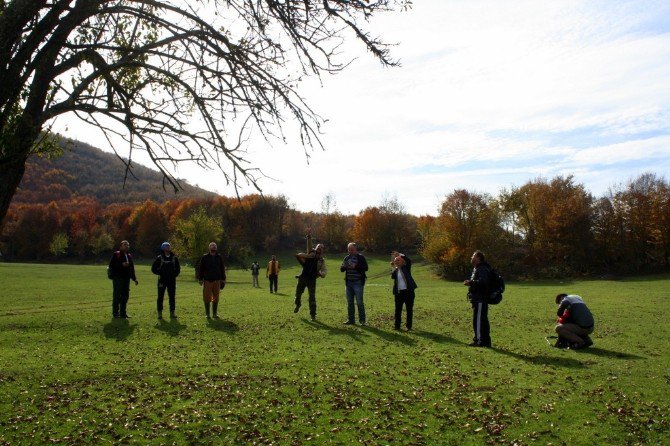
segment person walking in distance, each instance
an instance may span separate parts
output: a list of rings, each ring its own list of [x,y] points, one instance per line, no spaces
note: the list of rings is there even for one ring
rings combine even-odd
[[[278,275],[281,269],[280,262],[277,260],[275,255],[272,255],[271,259],[268,263],[266,271],[266,278],[269,278],[270,293],[277,293],[278,283]]]
[[[220,291],[225,286],[226,280],[225,268],[222,256],[217,251],[217,246],[215,242],[209,243],[209,252],[201,257],[198,272],[198,279],[203,288],[203,298],[206,318],[210,319],[210,302],[213,318],[219,319],[217,314]]]
[[[170,318],[174,319],[177,317],[175,313],[176,302],[175,298],[176,292],[176,279],[180,272],[180,264],[178,259],[171,250],[171,245],[166,241],[161,246],[161,252],[154,261],[151,269],[153,274],[158,275],[158,284],[157,311],[158,319],[162,319],[162,315],[165,291],[168,291]]]
[[[364,256],[358,252],[357,244],[352,242],[347,245],[348,255],[344,258],[339,270],[345,273],[345,290],[347,302],[348,318],[345,324],[350,325],[355,323],[355,312],[354,299],[358,310],[359,321],[361,325],[366,325],[366,316],[363,298],[363,294],[366,277],[366,273],[368,270],[368,265]]]
[[[114,252],[108,266],[113,285],[112,313],[114,318],[129,318],[127,311],[127,304],[129,299],[130,285],[132,279],[137,287],[138,283],[136,278],[134,264],[132,256],[129,252],[130,245],[128,241],[123,240],[118,251]]]
[[[294,313],[298,313],[301,306],[301,298],[306,287],[308,291],[310,318],[315,321],[317,308],[316,299],[316,279],[319,277],[325,277],[327,272],[324,258],[323,257],[323,244],[317,244],[315,248],[312,248],[311,231],[308,229],[306,236],[307,244],[307,252],[303,252],[296,254],[296,258],[302,266],[302,270],[298,278],[295,295],[295,304]]]
[[[471,262],[473,269],[470,279],[464,281],[463,284],[469,287],[467,295],[472,307],[473,315],[473,327],[474,333],[473,342],[469,345],[476,347],[491,347],[490,326],[488,316],[488,298],[492,290],[490,284],[492,276],[492,267],[487,263],[483,252],[476,250],[471,257]]]
[[[254,261],[251,266],[252,280],[252,286],[255,287],[259,287],[259,282],[258,278],[259,276],[260,266],[257,261]]]

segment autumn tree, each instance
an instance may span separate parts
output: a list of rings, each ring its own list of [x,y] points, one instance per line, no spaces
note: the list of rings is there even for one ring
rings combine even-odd
[[[496,249],[504,239],[501,235],[500,219],[494,202],[490,196],[461,189],[450,193],[441,204],[440,212],[429,232],[429,236],[424,243],[422,253],[425,258],[439,265],[443,275],[461,277],[467,274],[470,268],[469,258],[476,249],[483,250],[490,258],[497,258],[501,249]]]
[[[168,222],[161,206],[155,202],[147,200],[136,208],[129,218],[129,225],[134,234],[135,239],[134,243],[138,252],[144,256],[152,256],[158,253],[162,242],[168,239]]]
[[[191,265],[195,267],[198,263],[202,255],[207,252],[209,243],[213,241],[220,245],[223,234],[223,228],[219,218],[208,216],[204,207],[202,207],[187,218],[175,221],[174,231],[172,235],[173,250]]]
[[[344,251],[348,242],[348,235],[353,226],[353,218],[343,215],[337,207],[335,195],[332,192],[327,194],[322,200],[321,207],[321,220],[319,225],[320,229],[319,233],[321,234],[323,241],[332,251]]]
[[[593,199],[583,186],[574,182],[572,175],[566,177],[558,176],[549,181],[539,178],[501,194],[500,207],[505,216],[502,220],[504,226],[511,230],[512,239],[523,254],[525,266],[539,270],[549,275],[561,275],[573,272],[585,272],[591,267],[590,250],[592,244],[591,221]]]
[[[307,74],[337,73],[350,62],[339,57],[341,40],[352,35],[384,65],[395,65],[384,44],[361,27],[377,13],[407,6],[411,0],[381,0],[372,2],[341,0],[308,1],[194,0],[189,2],[174,0],[38,0],[34,1],[12,0],[0,1],[0,195],[0,222],[4,217],[23,175],[28,156],[55,148],[43,137],[53,119],[67,113],[99,129],[115,150],[119,137],[127,143],[126,169],[131,169],[133,152],[143,149],[175,190],[180,186],[171,173],[174,162],[190,161],[205,166],[219,165],[224,181],[235,186],[246,183],[257,184],[258,172],[244,160],[243,144],[251,131],[258,131],[267,139],[285,139],[281,128],[291,121],[304,147],[319,143],[319,130],[323,121],[298,94],[298,85]]]

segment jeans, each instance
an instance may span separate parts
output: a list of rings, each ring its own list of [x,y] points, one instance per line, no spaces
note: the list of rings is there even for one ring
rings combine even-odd
[[[355,314],[354,297],[358,308],[359,322],[362,324],[366,322],[366,318],[363,297],[363,292],[364,286],[362,281],[345,281],[347,303],[348,315],[348,323],[355,323]]]

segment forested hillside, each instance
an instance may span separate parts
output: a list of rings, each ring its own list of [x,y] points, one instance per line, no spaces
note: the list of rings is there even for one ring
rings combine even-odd
[[[124,185],[125,164],[116,155],[104,152],[87,144],[78,141],[63,139],[60,144],[63,151],[62,155],[51,158],[33,156],[28,161],[25,174],[17,192],[13,199],[13,204],[47,204],[52,201],[68,200],[77,197],[89,197],[95,199],[102,206],[118,203],[135,203],[147,200],[161,201],[188,198],[203,198],[212,197],[216,194],[190,185],[182,181],[183,190],[175,193],[169,184],[163,189],[162,176],[159,172],[140,165],[135,164]]]

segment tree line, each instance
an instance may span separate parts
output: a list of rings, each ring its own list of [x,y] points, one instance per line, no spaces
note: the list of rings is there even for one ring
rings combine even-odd
[[[20,203],[12,206],[5,221],[0,247],[4,260],[52,260],[57,257],[86,260],[108,255],[121,239],[129,239],[139,257],[153,257],[163,240],[170,240],[178,253],[193,264],[212,240],[217,241],[231,263],[246,266],[253,255],[302,248],[305,228],[310,227],[318,240],[331,252],[345,252],[347,241],[356,241],[367,252],[383,254],[394,248],[420,255],[436,266],[437,272],[446,277],[462,277],[469,272],[469,257],[475,249],[482,249],[504,275],[518,278],[637,274],[667,270],[670,264],[670,185],[665,178],[648,173],[613,186],[601,197],[595,197],[571,176],[532,180],[521,186],[502,190],[497,196],[461,189],[455,190],[443,199],[436,217],[410,215],[396,198],[383,198],[379,204],[365,208],[356,215],[340,213],[331,193],[325,197],[320,212],[302,212],[294,209],[285,196],[246,195],[240,198],[223,197],[191,198],[158,202],[149,199],[137,204],[115,204],[103,206],[94,198],[77,196],[47,204]]]
[[[380,206],[366,208],[357,216],[343,214],[337,210],[332,197],[321,212],[302,212],[295,210],[285,196],[264,196],[252,194],[236,198],[227,197],[191,198],[158,202],[149,199],[137,204],[115,204],[103,206],[93,197],[78,197],[47,203],[18,203],[10,207],[0,242],[0,250],[6,260],[53,260],[59,258],[88,260],[109,255],[122,239],[130,240],[137,256],[146,258],[154,256],[163,241],[170,240],[176,252],[193,265],[205,251],[210,241],[216,241],[230,263],[248,267],[255,253],[266,253],[292,249],[303,249],[305,228],[312,228],[312,232],[333,252],[344,252],[350,240],[362,240],[369,251],[389,250],[401,244],[417,249],[419,243],[414,217],[406,213],[396,199],[385,199]]]
[[[612,186],[604,196],[596,198],[570,176],[558,176],[550,180],[537,179],[520,186],[501,191],[497,197],[465,190],[456,190],[447,196],[441,205],[439,215],[431,221],[419,226],[422,236],[424,257],[438,265],[441,273],[447,276],[462,277],[470,270],[468,260],[474,249],[482,249],[502,273],[512,277],[561,277],[650,273],[668,269],[670,252],[670,184],[663,178],[651,173],[645,173],[624,183]]]

